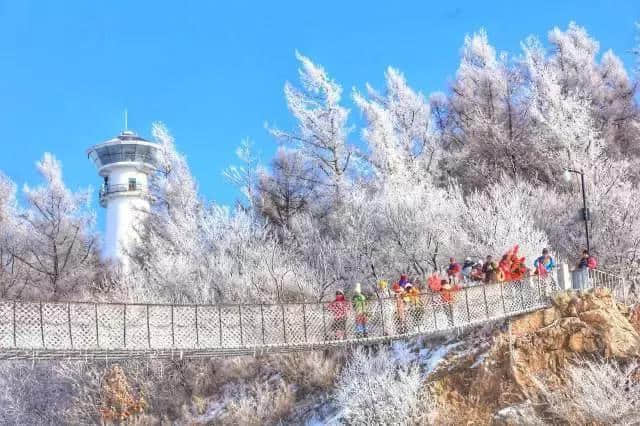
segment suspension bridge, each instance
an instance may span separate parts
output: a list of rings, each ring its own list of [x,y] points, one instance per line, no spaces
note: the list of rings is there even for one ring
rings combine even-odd
[[[559,290],[554,279],[533,277],[523,281],[476,285],[462,288],[451,303],[444,302],[439,295],[428,291],[421,295],[418,305],[408,305],[400,315],[396,299],[390,297],[372,298],[366,304],[366,330],[356,328],[356,314],[353,309],[348,310],[345,321],[336,324],[329,302],[280,303],[276,304],[223,304],[211,305],[67,302],[39,302],[15,300],[0,300],[0,360],[110,360],[140,358],[193,358],[286,352],[323,349],[347,345],[375,343],[421,335],[426,336],[512,317],[549,306],[553,294]],[[623,278],[599,271],[590,271],[588,279],[580,278],[578,286],[609,287],[618,301],[626,301],[627,294]]]

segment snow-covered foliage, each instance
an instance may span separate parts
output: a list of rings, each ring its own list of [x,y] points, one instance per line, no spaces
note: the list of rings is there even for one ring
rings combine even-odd
[[[396,69],[389,67],[386,73],[386,92],[381,94],[367,84],[368,99],[358,92],[354,92],[353,97],[355,102],[361,109],[367,121],[367,127],[361,131],[369,149],[368,159],[375,172],[377,179],[383,181],[411,181],[419,184],[431,173],[438,161],[437,140],[434,136],[433,132],[430,106],[421,93],[417,93],[408,85],[404,76]]]
[[[423,392],[423,381],[419,371],[415,366],[396,365],[394,358],[388,350],[382,349],[376,353],[368,353],[361,349],[355,351],[339,375],[335,393],[336,405],[342,409],[342,418],[349,424],[357,425],[374,424],[423,424],[429,415],[429,409],[433,409],[428,392]]]
[[[571,366],[566,371],[566,385],[557,389],[549,388],[540,383],[541,390],[548,405],[550,414],[559,420],[571,424],[594,424],[623,425],[636,424],[640,416],[640,383],[638,379],[638,363],[623,367],[612,362],[603,362],[591,361]]]
[[[53,155],[46,153],[36,165],[43,181],[40,186],[32,187],[25,185],[23,190],[25,206],[16,206],[14,186],[5,178],[0,178],[0,210],[3,224],[0,239],[0,256],[3,262],[1,273],[8,278],[2,282],[3,296],[20,296],[56,299],[87,290],[97,274],[96,248],[97,238],[93,229],[95,216],[89,205],[91,191],[87,190],[74,192],[66,187],[62,178],[62,165]]]
[[[467,237],[465,253],[476,259],[481,259],[488,253],[504,254],[515,245],[519,245],[519,253],[531,262],[538,256],[541,248],[549,246],[547,234],[537,224],[533,214],[536,210],[536,204],[540,202],[531,186],[523,182],[515,182],[505,177],[502,182],[491,186],[487,191],[473,193],[466,197],[465,205],[461,213],[463,218],[462,222],[463,232]]]
[[[340,104],[342,93],[342,87],[329,77],[325,70],[306,57],[296,52],[296,56],[300,63],[299,75],[301,88],[286,82],[284,90],[286,100],[290,111],[298,122],[297,130],[287,131],[272,128],[271,133],[278,139],[297,147],[310,163],[321,172],[321,181],[317,183],[322,186],[332,202],[338,202],[345,186],[348,182],[348,173],[354,148],[346,142],[349,131],[347,124],[349,110]]]
[[[31,363],[3,363],[0,369],[0,424],[10,425],[56,425],[64,422],[64,413],[71,403],[73,391],[71,384],[52,372],[50,365],[44,364],[31,365]]]
[[[370,283],[405,272],[421,277],[444,266],[450,256],[480,258],[500,255],[517,244],[530,263],[547,245],[564,258],[571,258],[584,247],[584,226],[578,215],[581,202],[579,183],[560,180],[565,167],[584,170],[591,213],[591,239],[600,263],[630,271],[637,265],[640,215],[636,208],[639,159],[629,141],[639,127],[634,85],[619,59],[609,51],[598,57],[598,43],[573,22],[566,30],[555,28],[549,34],[548,47],[532,36],[522,43],[521,56],[497,52],[484,29],[465,38],[461,53],[461,62],[449,94],[439,93],[427,98],[409,85],[400,70],[387,68],[385,89],[380,92],[367,85],[365,93],[354,90],[353,99],[366,121],[361,133],[365,146],[359,149],[349,138],[348,110],[341,105],[342,89],[323,68],[299,53],[301,87],[285,84],[285,100],[298,124],[296,131],[270,130],[283,143],[268,167],[262,167],[246,142],[237,150],[244,166],[227,169],[226,176],[242,191],[248,203],[233,211],[202,200],[184,157],[178,153],[166,129],[158,125],[153,132],[166,153],[163,171],[153,178],[156,200],[139,252],[132,254],[140,267],[133,281],[137,298],[158,297],[172,300],[205,301],[246,299],[321,298],[337,288],[351,288],[355,282]]]

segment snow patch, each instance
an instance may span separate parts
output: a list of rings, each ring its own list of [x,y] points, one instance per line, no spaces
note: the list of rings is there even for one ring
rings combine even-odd
[[[419,353],[420,364],[424,369],[424,373],[427,375],[433,372],[449,353],[453,349],[461,345],[463,342],[456,342],[454,343],[441,345],[434,348],[428,348],[422,349]]]

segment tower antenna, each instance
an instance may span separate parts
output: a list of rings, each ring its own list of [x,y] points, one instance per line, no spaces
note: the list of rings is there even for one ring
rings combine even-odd
[[[124,129],[125,131],[128,130],[128,112],[126,108],[125,107],[124,114]]]

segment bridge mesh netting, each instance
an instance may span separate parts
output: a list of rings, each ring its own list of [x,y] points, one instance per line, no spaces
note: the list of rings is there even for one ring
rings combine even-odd
[[[457,293],[453,302],[447,303],[437,294],[426,291],[416,303],[400,303],[393,297],[368,299],[363,316],[350,307],[343,319],[336,319],[327,302],[269,304],[213,305],[114,304],[110,303],[0,301],[0,359],[114,359],[140,357],[203,357],[315,349],[355,343],[369,343],[411,336],[432,334],[525,313],[548,305],[552,294],[558,290],[553,279],[532,278],[525,281],[480,285],[465,287]],[[610,288],[617,299],[624,301],[627,294],[622,277],[592,270],[589,274],[573,275],[574,288],[601,286]]]

